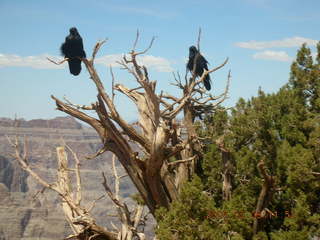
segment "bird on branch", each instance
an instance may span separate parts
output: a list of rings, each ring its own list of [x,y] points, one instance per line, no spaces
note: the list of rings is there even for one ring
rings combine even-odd
[[[187,68],[196,75],[196,76],[201,77],[204,71],[205,70],[203,69],[208,70],[208,65],[207,67],[208,62],[200,53],[196,47],[195,46],[191,46],[189,49],[189,59],[187,64]],[[211,88],[211,80],[209,74],[205,77],[204,82],[205,89],[209,91]],[[196,64],[195,62],[196,60]]]
[[[81,37],[78,31],[75,27],[70,28],[70,34],[65,38],[65,42],[62,44],[60,49],[62,54],[67,60],[68,58],[68,62],[70,73],[76,76],[77,74],[78,76],[81,71],[81,60],[82,58],[86,58],[86,54],[83,48],[83,42]]]

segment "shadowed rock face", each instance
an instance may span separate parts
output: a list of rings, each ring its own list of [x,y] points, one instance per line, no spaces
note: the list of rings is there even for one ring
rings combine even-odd
[[[7,187],[10,192],[27,192],[28,190],[28,186],[26,182],[27,177],[27,173],[22,170],[18,165],[13,163],[3,156],[0,155],[0,183],[2,183]]]
[[[100,139],[96,134],[94,130],[84,127],[71,117],[60,117],[50,120],[45,120],[39,119],[27,121],[20,119],[17,121],[5,118],[0,118],[0,240],[29,239],[62,239],[71,233],[69,226],[65,220],[64,215],[60,207],[60,202],[56,194],[47,190],[43,194],[39,194],[34,198],[37,192],[43,189],[35,181],[23,171],[12,156],[13,150],[7,140],[6,135],[13,139],[16,135],[21,137],[26,135],[27,139],[29,152],[29,161],[37,173],[51,183],[55,182],[57,165],[56,154],[56,147],[62,145],[62,139],[77,153],[82,164],[82,173],[81,173],[84,191],[83,196],[83,203],[86,207],[93,200],[101,196],[104,192],[102,185],[101,171],[104,171],[109,178],[108,183],[113,183],[111,168],[111,154],[106,153],[101,157],[94,160],[85,160],[85,156],[94,154],[98,150],[101,145]],[[113,206],[108,199],[103,199],[98,201],[93,211],[93,215],[97,217],[97,222],[102,225],[108,225],[109,220],[106,215],[111,213],[115,213]],[[136,191],[127,177],[121,182],[122,194],[125,198]],[[74,160],[69,153],[69,159],[70,167],[73,168]],[[119,173],[124,174],[123,169],[119,167]]]

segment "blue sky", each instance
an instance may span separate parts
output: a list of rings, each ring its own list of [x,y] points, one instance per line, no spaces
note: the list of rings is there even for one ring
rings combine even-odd
[[[85,69],[76,77],[70,75],[65,65],[58,67],[45,60],[46,55],[56,59],[62,58],[58,49],[68,33],[69,27],[76,26],[84,40],[84,47],[89,57],[97,40],[108,38],[108,42],[99,53],[96,66],[106,87],[111,86],[111,79],[108,67],[111,63],[114,69],[116,81],[131,87],[136,86],[132,77],[124,71],[119,69],[115,62],[121,55],[130,51],[135,38],[136,30],[140,29],[140,39],[137,49],[145,49],[153,35],[157,37],[152,49],[141,60],[150,70],[151,79],[158,81],[158,91],[163,90],[173,94],[180,94],[169,83],[173,81],[172,70],[185,74],[185,62],[188,55],[188,47],[196,43],[199,26],[202,28],[201,51],[210,63],[210,67],[217,66],[229,56],[229,62],[225,68],[213,74],[213,88],[212,93],[218,95],[224,90],[228,71],[232,70],[232,79],[229,97],[225,104],[232,107],[240,97],[249,98],[255,95],[260,85],[265,92],[274,92],[288,80],[291,62],[301,44],[306,41],[314,52],[316,42],[320,40],[320,0],[302,0],[232,0],[222,1],[210,0],[160,1],[120,1],[94,0],[90,1],[80,0],[61,1],[19,0],[0,0],[0,27],[1,31],[0,44],[0,117],[22,117],[27,119],[42,118],[51,118],[64,115],[56,110],[50,95],[52,94],[61,99],[64,95],[73,102],[79,104],[89,104],[95,101],[96,93]],[[136,118],[134,106],[128,103],[127,99],[117,94],[117,105],[120,112],[130,121]]]

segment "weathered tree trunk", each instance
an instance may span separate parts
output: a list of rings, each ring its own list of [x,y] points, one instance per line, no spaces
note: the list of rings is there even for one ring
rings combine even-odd
[[[231,199],[232,189],[232,180],[233,174],[232,172],[235,166],[234,165],[233,156],[232,158],[232,153],[225,147],[223,137],[222,137],[218,139],[217,138],[216,143],[221,152],[222,160],[222,175],[223,179],[222,188],[222,196],[223,200],[227,201]]]
[[[264,222],[267,216],[266,215],[266,209],[268,205],[272,198],[273,194],[274,182],[274,178],[271,176],[267,174],[264,163],[263,161],[262,161],[258,163],[258,167],[264,179],[264,183],[263,183],[261,191],[259,195],[256,207],[253,227],[253,231],[254,235],[258,233],[262,228],[264,224]]]
[[[104,146],[97,152],[96,156],[108,150],[114,153],[127,172],[152,214],[154,214],[157,207],[169,207],[171,202],[178,197],[179,190],[183,183],[188,180],[194,172],[196,161],[202,158],[202,148],[194,126],[195,112],[199,115],[203,113],[213,111],[217,105],[225,99],[228,91],[230,75],[228,77],[228,83],[225,92],[218,97],[214,97],[198,87],[208,74],[217,70],[224,66],[227,61],[212,70],[204,71],[203,75],[198,79],[194,75],[183,85],[180,80],[176,78],[177,86],[184,90],[181,99],[167,94],[156,94],[156,82],[149,79],[147,68],[138,64],[137,56],[146,53],[151,47],[153,40],[145,51],[138,52],[134,51],[138,40],[138,34],[133,49],[130,53],[130,59],[124,58],[119,64],[133,76],[139,86],[131,90],[120,84],[112,84],[112,98],[108,95],[93,65],[96,54],[104,41],[96,44],[91,60],[82,59],[97,89],[97,102],[89,106],[82,106],[66,103],[52,96],[56,103],[57,109],[77,118],[91,125],[98,133]],[[130,98],[137,108],[139,115],[139,130],[135,129],[120,116],[113,101],[115,95],[114,91],[120,92]],[[128,141],[135,142],[142,152],[134,152]],[[184,118],[180,125],[175,119],[180,112],[184,112]],[[86,110],[94,110],[99,118],[94,118],[86,114]],[[187,138],[181,135],[181,129],[187,129]],[[112,72],[112,83],[114,83],[114,77]],[[175,157],[173,163],[171,157]]]
[[[64,149],[64,147],[57,147],[58,168],[57,181],[62,192],[65,196],[66,197],[71,197],[72,189],[71,190],[70,180],[68,172],[68,161],[66,153]],[[75,234],[79,234],[83,228],[83,226],[73,224],[72,220],[74,217],[74,212],[66,200],[62,199],[61,198],[62,204],[62,208],[66,218],[71,228]]]

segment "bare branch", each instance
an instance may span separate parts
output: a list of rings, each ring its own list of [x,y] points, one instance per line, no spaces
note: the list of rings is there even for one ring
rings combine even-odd
[[[199,30],[197,44],[198,51],[200,52],[200,46],[201,32],[201,28],[199,28]]]
[[[27,138],[28,137],[24,136],[24,148],[23,152],[24,150],[23,158],[26,162],[27,161],[28,151],[28,147]]]
[[[64,99],[68,104],[69,105],[78,109],[87,110],[94,110],[94,107],[93,106],[89,106],[77,104],[73,104],[71,101],[66,98],[66,96],[63,97]]]
[[[183,163],[193,161],[195,158],[195,156],[187,159],[179,160],[173,162],[169,162],[168,165],[174,165],[179,163]]]
[[[118,201],[119,199],[119,193],[120,187],[120,183],[119,179],[120,179],[117,172],[115,164],[115,161],[116,157],[113,153],[112,162],[112,167],[115,180],[115,196],[117,199]]]
[[[138,87],[128,90],[130,91],[127,92],[132,92],[140,89],[144,89],[143,88],[142,86]]]
[[[177,86],[181,89],[184,89],[184,86],[183,86],[179,72],[177,72],[177,77],[173,71],[172,73],[174,78],[177,84],[171,84]]]
[[[182,98],[178,107],[170,112],[170,113],[164,115],[163,117],[170,119],[172,119],[176,117],[184,107],[187,103],[191,96],[189,95],[191,94],[188,94],[186,95]]]
[[[119,179],[129,176],[126,174],[119,176]]]
[[[32,197],[33,200],[37,199],[37,198],[39,194],[43,194],[47,188],[45,187],[43,187],[43,188],[37,191]]]
[[[114,99],[115,95],[114,90],[114,85],[115,79],[114,75],[111,64],[110,67],[110,73],[112,77],[112,101],[114,104]]]
[[[172,119],[178,115],[189,101],[190,100],[197,101],[199,105],[203,105],[208,102],[215,99],[212,97],[208,99],[203,103],[200,102],[190,97],[194,94],[195,89],[193,88],[200,83],[204,81],[205,77],[210,73],[216,71],[221,68],[228,62],[228,58],[227,58],[224,63],[208,71],[204,71],[204,72],[198,81],[192,80],[191,78],[190,84],[186,90],[184,91],[184,95],[179,102],[180,104],[173,110],[167,113],[165,113],[174,107],[172,106],[178,102],[179,101],[175,98],[170,98],[176,102],[172,104],[173,105],[167,107],[166,109],[161,112],[162,116],[163,117],[167,119]],[[230,72],[228,78],[227,89],[225,90],[228,90],[229,86],[230,76]],[[227,94],[225,92],[224,97],[219,103],[220,103],[225,100]],[[193,78],[195,78],[195,76],[193,73]],[[165,97],[169,97],[167,96],[162,96]],[[213,106],[212,104],[211,109]],[[196,57],[197,58],[198,54]],[[196,58],[195,61],[196,63]]]
[[[139,31],[137,28],[136,38],[134,42],[132,50],[135,51],[137,43],[138,43],[139,35]]]
[[[96,202],[102,199],[107,195],[105,194],[103,194],[103,195],[96,199],[92,201],[88,208],[87,207],[87,212],[91,212],[92,210],[95,206]]]
[[[226,60],[220,65],[208,71],[208,74],[214,72],[218,70],[226,65],[229,59],[230,58],[226,58]]]
[[[97,233],[96,233],[92,235],[88,238],[88,240],[92,240],[95,239],[99,236],[101,235]]]
[[[103,145],[97,152],[92,155],[90,155],[86,156],[86,159],[89,160],[95,159],[97,157],[101,155],[107,151],[108,149],[109,148],[105,145]]]
[[[111,222],[111,226],[118,232],[119,232],[119,228],[118,228],[114,225],[112,221]]]
[[[199,80],[198,80],[196,84],[198,84],[202,82],[203,82],[207,75],[218,70],[226,65],[228,61],[228,58],[226,58],[226,60],[220,65],[216,67],[209,70],[204,70],[202,75]]]
[[[74,108],[69,105],[68,105],[52,95],[50,97],[56,101],[57,109],[64,112],[85,122],[92,126],[92,127],[96,129],[100,136],[103,135],[102,130],[102,126],[100,122],[96,119]]]
[[[89,61],[94,62],[95,58],[97,53],[101,47],[108,39],[107,39],[97,42],[94,48],[92,55],[92,59]]]
[[[131,139],[136,141],[140,144],[147,149],[148,149],[149,145],[149,143],[147,143],[145,138],[144,138],[131,126],[123,119],[121,117],[117,111],[112,101],[106,92],[101,81],[92,64],[85,59],[82,61],[85,63],[88,70],[92,79],[96,85],[99,95],[97,96],[101,96],[103,100],[107,105],[109,110],[110,110],[112,119],[118,123],[120,127],[124,130]],[[109,121],[108,120],[108,124],[116,131],[114,126],[112,126],[113,124]]]
[[[58,189],[56,188],[54,184],[50,184],[42,178],[30,168],[30,167],[27,160],[27,146],[24,146],[24,151],[23,155],[21,155],[19,145],[18,137],[16,135],[15,140],[15,142],[14,142],[7,137],[11,145],[15,150],[15,157],[18,162],[23,169],[27,172],[39,183],[44,187],[47,188],[57,191],[60,193]]]
[[[180,101],[184,98],[183,97],[179,99],[179,98],[173,96],[168,94],[163,94],[162,97],[173,101],[176,102],[182,102]]]
[[[144,50],[143,51],[134,53],[134,55],[140,55],[144,54],[149,50],[150,50],[156,37],[155,36],[153,37],[152,38],[148,47]]]
[[[80,169],[80,165],[81,167],[80,161],[76,153],[66,144],[67,149],[72,153],[74,160],[75,158],[76,166],[76,182],[77,186],[76,191],[76,204],[79,205],[80,205],[82,198],[81,180]]]
[[[70,60],[68,59],[70,58],[66,58],[59,62],[57,62],[47,57],[46,59],[55,64],[56,65],[60,65],[65,62]]]
[[[231,71],[229,71],[227,81],[226,87],[224,93],[221,95],[223,96],[221,100],[217,103],[214,105],[217,105],[223,102],[228,96],[229,89],[231,80]]]
[[[230,85],[231,77],[231,71],[229,71],[227,81],[226,87],[223,93],[218,96],[213,96],[210,94],[208,94],[204,93],[209,96],[208,97],[204,99],[203,97],[197,98],[191,98],[192,102],[197,103],[199,107],[203,106],[203,108],[205,111],[209,110],[205,107],[206,105],[210,100],[212,103],[209,104],[211,105],[207,105],[209,107],[213,109],[213,108],[217,106],[223,102],[227,99]],[[213,101],[217,101],[215,100],[220,100],[214,103],[212,102]],[[199,101],[200,99],[204,101]]]
[[[189,85],[188,84],[188,79],[187,77],[188,73],[188,69],[186,65],[185,79],[185,86]]]
[[[107,180],[105,176],[104,172],[102,172],[103,179],[103,183],[102,184],[104,187],[107,193],[110,198],[118,207],[123,208],[124,206],[117,198],[113,193],[111,190],[111,189],[107,183]]]
[[[188,143],[188,141],[183,141],[185,142],[177,143],[173,146],[169,147],[166,151],[167,152],[166,157],[168,159],[173,156],[174,156],[178,153],[185,149]]]

